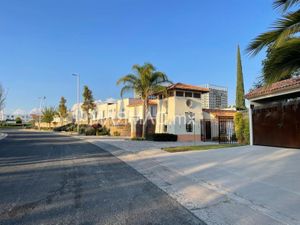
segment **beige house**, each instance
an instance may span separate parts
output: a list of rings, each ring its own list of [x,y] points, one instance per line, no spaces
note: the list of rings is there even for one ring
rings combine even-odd
[[[209,91],[207,88],[179,83],[177,83],[167,87],[167,94],[161,93],[156,94],[157,98],[156,133],[169,133],[178,135],[178,140],[181,141],[194,141],[192,140],[200,141],[201,137],[201,129],[200,122],[203,118],[202,107],[202,100],[201,96]]]
[[[212,111],[202,108],[205,104],[203,96],[209,92],[208,88],[180,83],[176,83],[167,87],[166,92],[160,93],[156,93],[149,101],[149,109],[146,118],[148,122],[148,126],[151,127],[151,133],[169,133],[178,135],[178,141],[191,141],[210,140],[217,136],[219,128],[213,124],[218,122],[219,118],[223,117],[224,111],[228,114],[226,118],[233,118],[235,111],[224,110]],[[132,136],[139,136],[143,115],[143,101],[138,98],[126,98],[117,100],[111,99],[104,101],[97,101],[95,110],[91,111],[91,123],[99,123],[108,127],[114,130],[118,130],[118,128],[126,127],[127,131],[122,133]],[[80,103],[79,108],[79,119],[80,123],[86,123],[87,119],[86,114],[82,111]],[[77,110],[78,105],[76,103],[72,108],[73,120],[76,120]],[[224,130],[232,129],[228,127]]]

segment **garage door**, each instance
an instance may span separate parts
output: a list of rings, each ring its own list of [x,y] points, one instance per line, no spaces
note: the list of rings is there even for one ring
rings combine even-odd
[[[283,103],[279,103],[266,106],[262,107],[255,107],[253,110],[253,143],[256,145],[262,145],[284,147],[296,148],[300,148],[300,101],[293,101],[295,102]]]

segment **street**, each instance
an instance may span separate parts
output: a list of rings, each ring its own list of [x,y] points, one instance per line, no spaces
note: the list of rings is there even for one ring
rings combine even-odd
[[[0,141],[0,224],[121,224],[173,224],[204,224],[186,209],[149,181],[135,170],[106,151],[98,147],[78,139],[47,133],[23,131],[9,131],[7,137]]]

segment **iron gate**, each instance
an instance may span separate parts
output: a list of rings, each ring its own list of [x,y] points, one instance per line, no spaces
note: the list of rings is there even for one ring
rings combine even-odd
[[[236,142],[234,127],[234,121],[232,117],[219,117],[218,119],[214,119],[210,120],[211,119],[205,119],[201,120],[201,140],[204,141],[216,141],[220,143],[232,143]]]

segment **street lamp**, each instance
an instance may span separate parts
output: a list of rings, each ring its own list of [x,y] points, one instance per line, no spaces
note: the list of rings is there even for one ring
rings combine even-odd
[[[41,129],[41,125],[40,127],[41,122],[41,118],[42,108],[42,104],[43,100],[47,99],[46,98],[44,95],[43,97],[39,97],[40,102],[39,109],[39,130]]]
[[[77,131],[79,135],[79,115],[80,99],[80,75],[78,74],[72,74],[73,77],[74,75],[77,79],[77,113],[76,117],[77,125]]]

